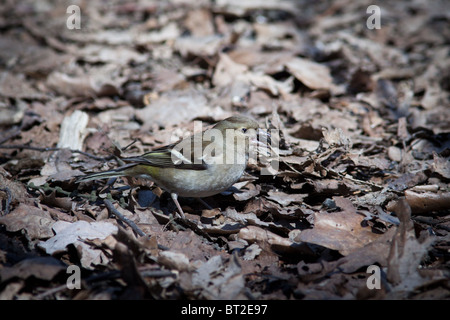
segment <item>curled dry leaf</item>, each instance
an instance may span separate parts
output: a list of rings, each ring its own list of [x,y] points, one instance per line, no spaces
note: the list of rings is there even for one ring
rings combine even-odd
[[[33,206],[22,203],[10,213],[8,215],[0,217],[0,223],[6,226],[7,231],[14,232],[24,229],[31,239],[43,239],[48,238],[54,235],[52,228],[55,222],[51,217],[49,213]]]
[[[244,253],[243,258],[245,260],[254,260],[262,251],[262,249],[255,243],[253,243],[253,244],[246,248]]]
[[[222,87],[232,86],[237,90],[233,90],[233,92],[238,92],[237,88],[242,87],[246,88],[246,92],[241,92],[237,98],[231,97],[234,99],[243,99],[243,97],[247,95],[250,90],[250,84],[257,88],[268,91],[273,95],[285,94],[291,91],[293,87],[292,85],[292,81],[288,79],[284,82],[278,81],[267,75],[257,72],[251,72],[247,66],[234,62],[226,53],[221,53],[213,77],[212,81],[215,86]]]
[[[218,255],[216,255],[197,268],[192,275],[192,286],[195,288],[202,288],[202,298],[209,299],[245,299],[244,292],[244,280],[241,267],[236,257],[232,255],[227,260]]]
[[[181,55],[185,57],[190,55],[202,57],[210,57],[215,55],[220,49],[220,48],[229,40],[221,36],[215,35],[210,35],[206,36],[200,36],[180,37],[176,39],[174,45],[174,49],[178,51]]]
[[[429,281],[420,275],[418,268],[422,259],[435,239],[432,237],[428,237],[419,241],[415,235],[414,225],[411,219],[411,209],[405,199],[400,199],[396,204],[394,208],[397,215],[400,221],[400,225],[394,237],[392,242],[388,259],[388,266],[387,277],[390,282],[394,284],[393,296],[406,294],[415,288]]]
[[[190,266],[188,257],[182,253],[175,252],[169,251],[162,251],[161,253],[160,251],[158,258],[158,262],[167,267],[167,268],[174,269],[180,271],[186,271],[188,270]]]
[[[304,198],[305,198],[309,195],[307,194],[290,194],[280,191],[274,191],[272,190],[268,192],[268,194],[267,199],[275,201],[280,204],[284,206],[287,206],[292,203],[302,203]]]
[[[68,97],[86,97],[95,96],[96,93],[94,88],[95,86],[92,78],[86,75],[78,77],[72,77],[60,72],[56,71],[51,73],[47,79],[47,86],[52,90],[61,95],[64,95]]]
[[[432,169],[438,174],[444,178],[448,180],[450,180],[450,163],[448,157],[447,159],[439,156],[434,150],[433,152],[433,160]]]
[[[259,195],[261,189],[260,185],[251,183],[246,183],[245,186],[239,189],[239,192],[233,193],[233,196],[236,200],[241,201],[245,201],[255,197],[255,196]]]
[[[249,223],[262,226],[269,226],[269,223],[262,221],[253,213],[248,213],[242,214],[244,213],[239,213],[233,208],[227,208],[225,212],[224,211],[224,216],[242,224],[245,225]]]
[[[431,192],[417,192],[410,190],[405,191],[406,200],[411,208],[412,213],[425,213],[430,214],[435,211],[442,211],[450,209],[450,192],[437,192],[439,193]]]
[[[343,211],[337,212],[314,212],[314,225],[313,229],[303,230],[299,236],[299,240],[306,242],[314,243],[331,249],[338,250],[341,254],[345,256],[377,239],[381,235],[373,233],[369,227],[362,227],[361,223],[365,218],[361,215],[357,214],[356,210],[350,200],[340,197],[332,197],[336,204]]]
[[[193,90],[171,91],[173,92],[164,93],[156,100],[142,109],[136,110],[136,117],[148,127],[152,125],[157,124],[165,127],[170,126],[177,125],[181,123],[187,123],[198,117],[210,116],[214,117],[222,115],[226,117],[226,112],[222,109],[220,107],[214,108],[209,105],[204,95],[197,90]]]
[[[342,272],[349,273],[355,272],[362,267],[377,264],[381,265],[382,267],[386,267],[388,264],[388,257],[392,239],[396,231],[396,228],[391,228],[385,233],[381,236],[372,242],[360,248],[355,250],[348,255],[340,259],[337,263],[339,267]]]
[[[271,246],[275,246],[287,250],[293,248],[294,243],[290,240],[282,237],[276,234],[269,231],[256,226],[248,226],[241,229],[238,234],[239,238],[247,241],[251,243],[255,242],[258,243],[267,243]]]
[[[197,36],[206,36],[214,34],[214,30],[213,17],[211,11],[205,8],[198,8],[200,9],[195,9],[188,12],[186,18],[184,22],[185,27],[189,30],[192,35]]]
[[[324,65],[306,59],[295,57],[284,63],[288,71],[306,86],[312,89],[328,89],[330,90],[334,88],[333,81],[330,72],[329,68]]]
[[[46,97],[37,91],[29,85],[27,81],[26,82],[22,74],[14,74],[7,72],[0,72],[0,96],[13,98],[20,99],[41,99]]]
[[[58,274],[63,271],[66,270],[67,266],[59,260],[52,257],[35,257],[31,258],[25,259],[17,263],[11,267],[5,267],[0,270],[0,279],[4,282],[16,277],[22,279],[27,279],[32,276],[38,279],[50,281]]]
[[[66,251],[68,245],[74,245],[77,249],[80,255],[81,264],[86,268],[90,269],[99,264],[106,263],[108,260],[101,250],[91,248],[84,240],[92,240],[97,239],[104,240],[109,236],[115,234],[118,230],[117,226],[108,221],[93,222],[79,221],[72,223],[61,221],[57,221],[53,226],[56,235],[44,242],[40,242],[38,246],[45,250],[47,254],[53,254]]]

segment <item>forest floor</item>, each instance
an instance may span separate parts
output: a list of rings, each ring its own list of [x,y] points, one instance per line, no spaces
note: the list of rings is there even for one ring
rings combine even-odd
[[[0,299],[262,299],[448,299],[450,295],[450,27],[450,1],[286,1],[282,0],[154,1],[59,1],[5,0],[0,3]],[[232,191],[204,199],[213,209],[186,197],[180,200],[187,219],[176,218],[176,208],[168,194],[146,179],[117,179],[113,185],[101,180],[75,184],[75,176],[117,167],[117,157],[141,154],[170,143],[191,133],[200,120],[204,128],[234,114],[247,114],[275,133],[270,158],[274,165],[254,160]]]

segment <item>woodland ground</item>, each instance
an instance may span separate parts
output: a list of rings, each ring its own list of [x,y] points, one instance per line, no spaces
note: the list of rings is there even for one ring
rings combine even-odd
[[[252,1],[248,0],[186,1],[96,1],[7,0],[0,2],[0,299],[385,299],[449,299],[450,235],[450,1]],[[278,170],[262,175],[263,163],[250,163],[246,174],[232,192],[204,199],[213,209],[209,210],[193,199],[180,199],[188,220],[174,218],[175,207],[167,194],[147,180],[121,179],[109,185],[104,181],[75,184],[73,176],[117,167],[117,155],[135,155],[160,147],[192,131],[194,121],[201,120],[205,127],[234,114],[250,115],[267,128],[279,130]],[[68,265],[81,270],[81,289],[67,288]],[[369,5],[380,6],[380,29],[367,28]],[[74,17],[68,6],[80,6],[81,29],[69,29]],[[380,289],[369,289],[367,283],[374,283],[369,265],[380,271]]]

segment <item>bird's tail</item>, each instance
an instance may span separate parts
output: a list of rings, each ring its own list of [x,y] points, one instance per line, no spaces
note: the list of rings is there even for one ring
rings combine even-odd
[[[129,175],[129,169],[137,165],[135,164],[129,164],[118,168],[106,171],[95,173],[88,174],[81,176],[77,176],[76,183],[86,182],[89,181],[108,178],[115,178]]]

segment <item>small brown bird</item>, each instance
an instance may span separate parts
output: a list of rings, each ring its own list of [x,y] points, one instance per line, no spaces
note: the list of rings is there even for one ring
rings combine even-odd
[[[195,134],[174,144],[169,145],[136,157],[123,158],[125,165],[115,169],[78,177],[77,182],[81,182],[99,179],[125,176],[147,178],[153,181],[159,186],[170,193],[182,217],[184,217],[183,211],[178,201],[178,196],[201,198],[217,194],[226,190],[239,180],[246,168],[251,144],[256,141],[257,131],[259,126],[256,121],[245,116],[237,115],[221,121],[211,128],[199,134]],[[258,131],[259,134],[268,135],[263,131]]]

